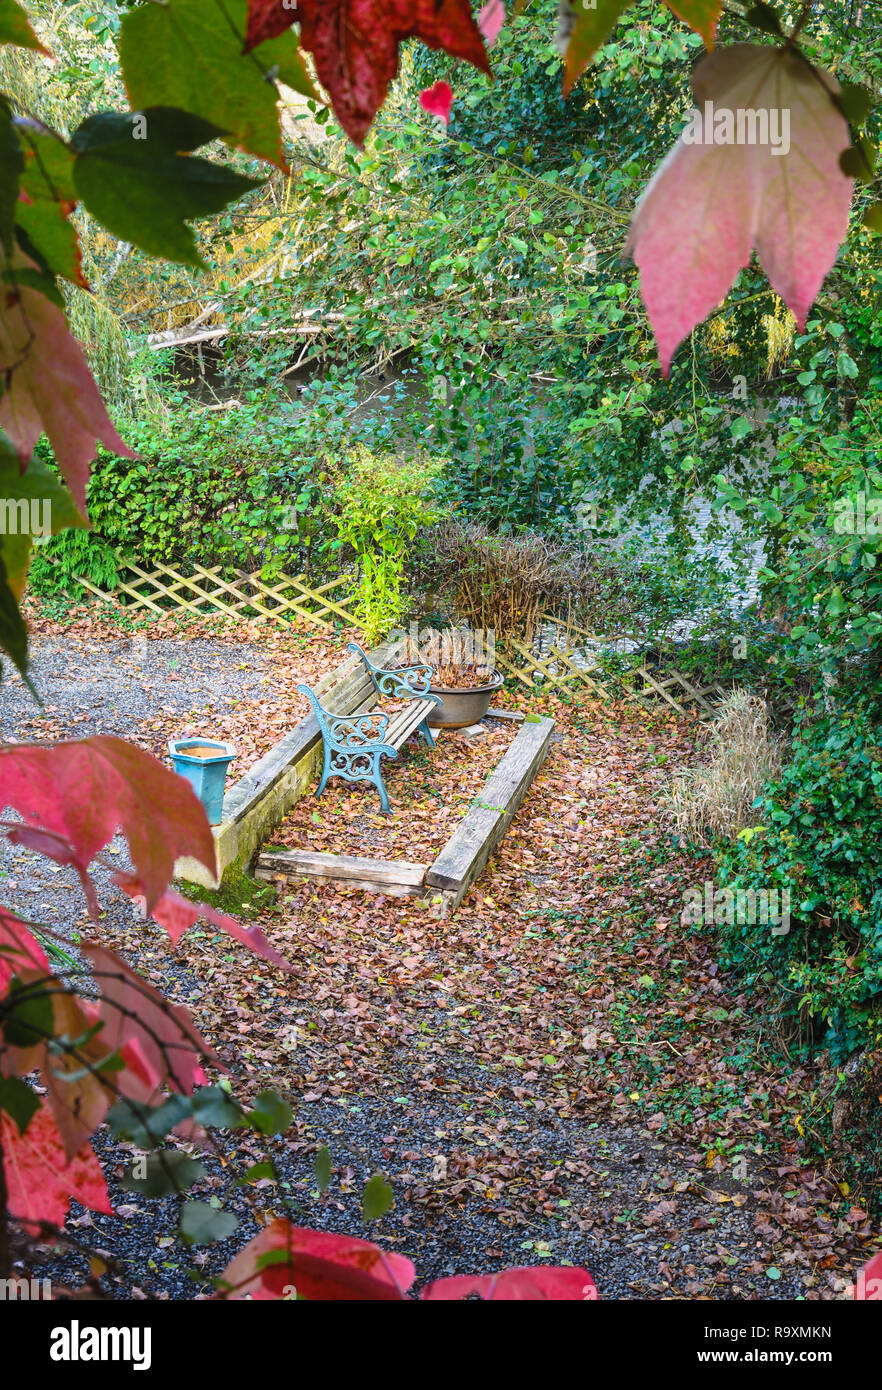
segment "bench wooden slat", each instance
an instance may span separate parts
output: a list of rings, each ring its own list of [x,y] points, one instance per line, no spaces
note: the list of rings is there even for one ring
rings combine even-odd
[[[433,702],[418,699],[410,702],[405,708],[394,715],[383,737],[383,741],[398,748],[402,747],[405,741],[434,707]]]
[[[323,698],[322,703],[331,714],[349,715],[356,704],[361,704],[370,694],[376,700],[376,693],[369,677],[366,679],[359,673],[341,686],[337,687]]]
[[[313,687],[315,694],[320,697],[331,690],[340,686],[357,671],[357,661],[354,657],[349,659],[335,670],[320,678]]]
[[[403,741],[406,736],[405,730],[412,725],[414,714],[413,702],[409,702],[405,708],[394,713],[383,737],[384,741],[399,747],[399,740]]]

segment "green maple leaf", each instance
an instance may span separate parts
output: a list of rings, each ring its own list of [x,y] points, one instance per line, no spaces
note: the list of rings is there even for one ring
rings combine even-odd
[[[203,0],[170,0],[167,4],[142,6],[126,15],[121,26],[120,55],[126,89],[133,107],[176,106],[198,115],[225,132],[230,143],[284,167],[274,77],[308,96],[316,97],[300,57],[297,38],[291,30],[247,53],[242,53],[246,21],[246,0],[229,0],[225,7],[229,22],[219,22],[217,9]]]
[[[592,7],[582,7],[578,2],[573,7],[573,23],[565,58],[565,91],[569,90],[588,65],[597,50],[613,30],[620,16],[631,4],[633,0],[598,0]]]
[[[8,43],[44,52],[45,50],[31,27],[26,12],[16,0],[0,0],[0,43]]]
[[[22,593],[32,548],[32,536],[18,511],[21,505],[30,513],[36,503],[36,514],[51,535],[72,527],[86,528],[89,524],[80,515],[70,493],[53,471],[35,456],[30,460],[25,471],[21,472],[17,457],[5,439],[0,438],[0,497],[2,504],[0,515],[5,531],[0,542],[9,586],[18,598]]]
[[[213,214],[260,182],[229,169],[179,152],[192,150],[225,133],[212,124],[185,111],[158,106],[138,113],[102,113],[88,118],[73,135],[70,147],[75,151],[74,180],[76,192],[91,214],[115,235],[153,255],[202,267],[193,235],[184,220]]]
[[[572,25],[565,57],[565,91],[569,91],[591,60],[598,49],[610,35],[620,17],[634,0],[595,0],[590,4],[582,4],[580,0],[571,0]],[[665,0],[670,9],[702,37],[708,47],[712,46],[714,34],[722,11],[722,0]]]
[[[73,181],[75,155],[61,139],[31,121],[20,119],[15,123],[24,158],[21,188],[28,197],[16,204],[16,224],[23,234],[24,249],[54,275],[60,275],[85,288],[76,231],[69,219],[69,214],[78,198]]]
[[[378,1219],[392,1208],[394,1201],[394,1195],[391,1187],[386,1181],[382,1173],[375,1173],[369,1180],[364,1189],[362,1200],[362,1211],[363,1219],[366,1223]]]

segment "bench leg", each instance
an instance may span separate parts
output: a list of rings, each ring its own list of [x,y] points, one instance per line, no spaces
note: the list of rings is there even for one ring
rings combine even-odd
[[[349,753],[349,757],[355,761],[347,763],[347,753],[337,750],[335,755],[338,761],[336,766],[332,766],[330,754],[326,749],[320,780],[315,793],[317,798],[321,796],[330,778],[339,777],[351,783],[360,782],[368,782],[377,789],[383,812],[391,813],[389,798],[383,782],[381,763],[382,752],[376,749],[360,747]],[[390,747],[382,750],[388,754],[395,752]]]
[[[377,787],[380,798],[382,811],[387,814],[391,814],[391,808],[380,770],[378,767],[375,779],[372,779]]]
[[[319,783],[315,794],[318,799],[325,789],[330,776],[331,776],[330,761],[327,751],[325,751],[324,755],[322,771]]]
[[[357,780],[364,780],[376,787],[380,798],[381,808],[384,813],[391,814],[391,807],[382,776],[381,752],[372,750],[371,766],[369,771],[362,770]]]
[[[418,727],[418,732],[422,741],[423,741],[430,747],[436,747],[436,742],[433,733],[425,718]]]
[[[371,771],[367,778],[377,789],[380,797],[382,811],[387,814],[392,814],[389,800],[382,776],[382,760],[383,753],[378,749],[373,754]]]

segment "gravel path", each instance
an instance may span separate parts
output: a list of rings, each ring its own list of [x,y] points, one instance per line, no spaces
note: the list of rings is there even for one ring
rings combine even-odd
[[[217,640],[148,640],[141,638],[94,642],[63,636],[40,637],[32,645],[32,678],[45,704],[41,711],[21,679],[14,671],[4,680],[0,710],[0,737],[7,741],[30,738],[84,737],[98,733],[129,737],[150,715],[186,714],[195,706],[207,706],[265,695],[261,649]]]
[[[0,695],[0,737],[4,741],[80,738],[100,733],[135,739],[143,724],[153,716],[188,712],[196,704],[212,705],[265,694],[262,657],[259,647],[206,640],[147,640],[143,638],[94,641],[67,635],[39,637],[32,643],[31,676],[44,702],[42,710],[16,672],[7,673]],[[89,923],[75,875],[0,838],[0,880],[7,903],[28,916],[38,916],[57,931],[77,933]],[[131,915],[131,906],[99,870],[103,896],[112,895],[111,915]],[[124,840],[110,846],[107,853],[126,865]]]

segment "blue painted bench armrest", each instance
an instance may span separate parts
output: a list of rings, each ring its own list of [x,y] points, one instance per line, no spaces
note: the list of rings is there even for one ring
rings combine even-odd
[[[394,697],[408,696],[425,698],[441,704],[441,697],[430,695],[429,690],[433,673],[431,665],[421,663],[393,670],[375,665],[361,648],[355,642],[348,642],[347,649],[359,656],[370,674],[378,694]]]
[[[386,712],[377,710],[368,712],[359,716],[338,716],[325,709],[311,688],[304,684],[298,684],[297,689],[308,698],[316,716],[323,739],[327,743],[339,749],[373,749],[382,743],[382,738],[390,722],[390,717]],[[387,750],[397,757],[396,749]]]
[[[392,756],[397,756],[397,751],[381,742],[390,722],[390,716],[382,711],[372,711],[360,716],[335,716],[326,714],[329,730],[329,737],[334,746],[347,750],[360,748],[371,749],[377,748],[388,753]]]

